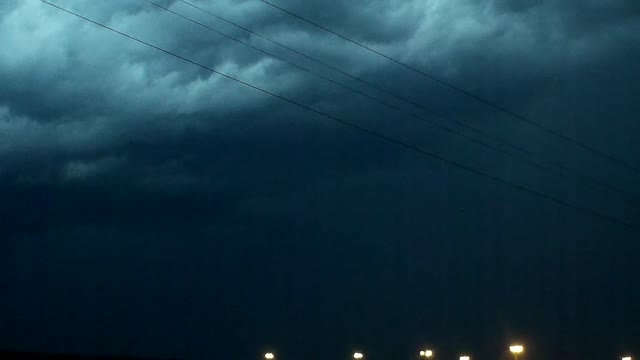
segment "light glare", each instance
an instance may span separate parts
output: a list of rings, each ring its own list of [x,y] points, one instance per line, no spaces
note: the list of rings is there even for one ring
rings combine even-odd
[[[468,356],[460,356],[460,360],[470,360],[470,357]]]
[[[513,345],[509,347],[509,348],[512,353],[522,353],[524,349],[523,346],[519,345]]]
[[[624,358],[623,356],[621,360],[632,360],[631,356],[625,356]]]
[[[432,357],[433,355],[433,351],[431,350],[425,350],[420,352],[420,355],[426,357]]]
[[[266,359],[270,360],[275,358],[274,354],[269,352],[264,355],[265,359]]]
[[[353,356],[354,358],[355,359],[362,359],[364,357],[362,353],[356,352],[356,354],[355,352]]]

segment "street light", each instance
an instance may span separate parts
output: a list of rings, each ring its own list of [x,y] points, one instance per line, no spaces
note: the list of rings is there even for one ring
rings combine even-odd
[[[632,357],[630,356],[625,356],[620,360],[632,360]]]
[[[510,352],[514,354],[515,359],[517,360],[519,354],[520,354],[524,351],[524,347],[521,345],[511,345],[509,348]]]
[[[356,359],[362,359],[364,357],[362,353],[356,352],[353,354],[353,358]]]
[[[423,350],[419,353],[421,357],[431,358],[433,355],[433,351],[431,350]]]
[[[459,360],[470,360],[470,357],[468,356],[460,356]]]
[[[269,352],[267,353],[265,353],[264,357],[265,359],[270,360],[275,359],[275,357],[273,353]]]

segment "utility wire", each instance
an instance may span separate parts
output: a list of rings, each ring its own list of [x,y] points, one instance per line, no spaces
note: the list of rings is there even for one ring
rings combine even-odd
[[[571,204],[570,202],[497,176],[453,160],[448,159],[440,155],[424,150],[419,147],[364,127],[357,124],[329,114],[259,87],[227,74],[155,45],[74,12],[44,0],[39,0],[43,3],[53,7],[129,39],[186,62],[207,71],[221,76],[300,108],[321,116],[343,125],[417,153],[425,157],[437,160],[479,176],[484,177],[517,190],[545,199],[549,201],[607,221],[640,232],[640,227],[624,220],[589,208]]]
[[[308,68],[303,67],[265,50],[259,48],[249,43],[224,33],[209,26],[154,2],[150,0],[142,0],[156,7],[222,36],[251,48],[259,52],[291,66],[299,70],[355,93],[371,101],[407,115],[414,119],[424,122],[432,126],[449,133],[463,138],[478,145],[507,156],[517,160],[523,161],[529,165],[541,171],[552,173],[557,176],[564,177],[566,172],[571,172],[578,176],[578,180],[591,189],[600,190],[604,190],[617,196],[632,207],[640,210],[640,202],[627,195],[624,191],[614,186],[587,175],[582,174],[576,171],[559,165],[559,169],[539,162],[532,158],[534,156],[525,149],[519,150],[527,155],[527,157],[517,155],[498,146],[479,140],[434,121],[424,118],[386,101],[382,99],[375,97],[342,83],[317,73]],[[489,138],[493,139],[490,135],[482,134]],[[435,115],[441,118],[443,116]]]
[[[468,130],[505,146],[511,147],[516,150],[522,152],[528,151],[517,145],[509,144],[465,123],[457,120],[448,118],[443,115],[432,110],[419,103],[408,98],[386,89],[362,78],[342,70],[339,68],[316,58],[275,40],[268,36],[259,33],[245,26],[239,24],[201,7],[187,1],[181,0],[176,0],[185,4],[217,19],[247,32],[270,43],[274,44],[311,61],[314,62],[374,89],[391,97],[419,108],[436,118],[452,122]]]
[[[597,149],[592,146],[550,128],[540,123],[526,117],[495,102],[475,94],[439,77],[421,70],[417,68],[374,49],[358,41],[352,39],[315,22],[266,0],[259,0],[259,1],[300,20],[329,33],[388,60],[392,62],[462,94],[513,118],[537,128],[542,131],[568,142],[572,143],[580,148],[610,161],[618,164],[640,175],[640,168],[625,161]]]
[[[449,118],[403,96],[379,86],[364,79],[344,71],[328,63],[311,56],[248,28],[192,3],[184,0],[178,0],[178,1],[220,20],[249,33],[266,41],[281,47],[314,62],[330,69],[399,100],[420,108],[432,116],[439,119],[452,122],[479,135],[496,142],[500,146],[509,147],[532,158],[535,158],[531,152],[520,146],[495,137],[479,129],[460,121]],[[640,205],[640,201],[632,198],[626,194],[626,191],[616,186],[601,181],[596,178],[561,164],[556,164],[550,165],[540,165],[548,168],[545,170],[557,173],[558,170],[562,175],[569,173],[582,178],[582,182],[596,186],[612,194],[618,195],[623,200],[637,209]],[[552,170],[554,168],[558,169],[556,171]]]

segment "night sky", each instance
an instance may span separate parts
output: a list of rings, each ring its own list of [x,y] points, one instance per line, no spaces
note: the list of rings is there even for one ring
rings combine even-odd
[[[627,352],[640,357],[640,173],[517,120],[256,0],[192,0],[198,5],[446,116],[439,119],[201,12],[179,1],[162,1],[164,6],[294,63],[465,134],[495,144],[451,122],[458,121],[526,149],[538,163],[569,168],[617,188],[618,192],[587,185],[571,172],[547,172],[438,129],[306,73],[139,0],[52,0],[58,5],[187,58],[326,113],[572,204],[565,206],[438,161],[339,124],[135,42],[35,0],[0,0],[0,350],[56,352],[192,359],[259,359],[270,349],[281,359],[349,359],[356,349],[372,360],[413,359],[421,348],[433,347],[437,359],[455,360],[463,352],[478,360],[509,360],[508,344],[521,341],[526,347],[526,360],[579,359],[616,359]],[[615,158],[640,167],[640,8],[638,0],[271,0],[278,5],[500,105]],[[637,226],[625,226],[575,208],[587,208]]]

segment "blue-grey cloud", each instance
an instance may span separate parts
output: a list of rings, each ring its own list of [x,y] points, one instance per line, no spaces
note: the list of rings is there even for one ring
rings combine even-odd
[[[0,348],[194,358],[229,357],[248,358],[263,347],[280,345],[294,356],[319,347],[326,358],[358,346],[369,346],[385,355],[432,338],[449,351],[466,347],[486,356],[518,335],[546,345],[544,356],[572,356],[597,347],[603,356],[624,347],[640,329],[628,315],[638,311],[636,233],[494,183],[342,127],[330,121],[136,43],[33,0],[0,1],[0,291],[0,324]],[[311,1],[269,0],[375,48],[629,162],[638,164],[640,65],[640,9],[637,1],[474,1],[452,0]],[[263,88],[450,158],[585,206],[637,223],[639,214],[618,197],[586,188],[572,178],[555,177],[433,128],[140,1],[58,0],[54,3]],[[561,163],[624,189],[639,198],[638,176],[492,110],[255,0],[192,1],[196,4],[444,114],[526,148],[542,163]],[[367,92],[360,84],[208,16],[179,1],[161,1],[164,6],[312,70]]]

